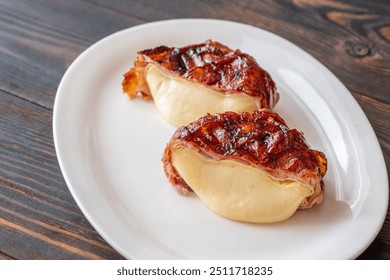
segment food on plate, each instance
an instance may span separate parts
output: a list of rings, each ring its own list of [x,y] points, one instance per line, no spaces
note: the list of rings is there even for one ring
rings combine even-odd
[[[272,109],[278,101],[279,97],[275,84],[270,75],[262,68],[258,64],[253,57],[238,50],[233,50],[217,42],[209,40],[204,43],[177,48],[162,46],[147,50],[139,51],[133,67],[125,74],[122,84],[123,90],[130,98],[135,98],[139,92],[146,99],[153,98],[159,112],[171,123],[177,126],[185,125],[203,116],[207,113],[215,113],[228,111],[249,112],[262,108]]]
[[[271,223],[286,220],[295,213],[297,209],[311,208],[315,203],[320,203],[323,197],[323,178],[327,169],[327,159],[322,152],[311,149],[304,139],[303,134],[295,129],[290,129],[279,115],[268,110],[259,110],[251,113],[245,112],[240,113],[232,112],[209,114],[186,126],[178,128],[167,145],[162,159],[166,175],[171,184],[183,195],[193,191],[215,213],[234,220],[257,223]]]

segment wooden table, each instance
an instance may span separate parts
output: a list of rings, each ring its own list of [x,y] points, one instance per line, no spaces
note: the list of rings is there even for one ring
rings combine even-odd
[[[192,1],[154,1],[54,0],[0,0],[0,259],[122,259],[121,255],[111,248],[90,225],[75,203],[64,181],[58,165],[53,143],[52,128],[53,104],[59,82],[66,69],[81,52],[100,39],[116,31],[151,21],[175,18],[215,18],[242,22],[265,29],[282,36],[307,51],[325,65],[346,85],[363,109],[375,130],[384,154],[388,171],[390,163],[390,6],[388,1],[327,1],[323,0],[265,1],[210,1],[206,0]],[[390,212],[378,236],[359,259],[390,259]]]

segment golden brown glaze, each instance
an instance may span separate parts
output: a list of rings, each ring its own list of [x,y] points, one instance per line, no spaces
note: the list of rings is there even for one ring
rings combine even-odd
[[[141,93],[144,99],[151,99],[152,97],[144,76],[144,71],[147,64],[142,56],[138,56],[134,63],[134,67],[124,74],[124,79],[122,82],[122,87],[124,92],[132,99],[136,97],[137,93]]]
[[[322,200],[323,183],[322,179],[327,169],[327,159],[322,152],[310,149],[302,134],[295,129],[290,129],[278,114],[264,110],[251,113],[241,113],[229,112],[211,115],[209,114],[188,125],[177,129],[167,146],[163,157],[164,169],[169,180],[183,195],[192,190],[176,171],[172,164],[172,154],[177,148],[184,147],[191,148],[206,157],[216,160],[228,159],[259,168],[273,177],[281,180],[286,179],[292,179],[314,187],[314,194],[301,204],[300,208],[308,208]]]
[[[215,41],[208,40],[206,43],[188,46],[181,48],[171,48],[163,46],[138,52],[138,56],[135,61],[134,67],[124,74],[123,89],[132,99],[140,92],[143,96],[147,98],[151,97],[149,90],[146,85],[143,73],[145,66],[149,63],[154,63],[168,75],[173,76],[181,77],[193,82],[199,83],[223,94],[235,94],[239,93],[248,95],[254,98],[257,104],[258,108],[273,108],[279,99],[279,95],[276,89],[275,84],[270,75],[258,65],[254,58],[247,54],[243,53],[239,50],[233,50]]]

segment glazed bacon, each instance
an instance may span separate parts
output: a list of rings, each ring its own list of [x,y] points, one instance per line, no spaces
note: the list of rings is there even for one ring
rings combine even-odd
[[[258,108],[273,108],[279,100],[279,95],[276,89],[275,84],[270,75],[263,69],[258,64],[253,57],[238,50],[232,50],[226,46],[214,41],[208,40],[206,43],[177,48],[162,46],[152,49],[140,51],[134,63],[134,67],[124,74],[124,79],[122,84],[124,92],[128,94],[130,98],[136,97],[139,92],[146,99],[150,99],[152,96],[145,80],[144,73],[145,68],[148,63],[153,63],[159,67],[164,73],[171,77],[180,77],[196,83],[200,83],[205,86],[223,94],[245,94],[254,98]]]
[[[241,113],[229,112],[211,115],[209,114],[188,125],[177,129],[167,146],[162,159],[165,172],[170,182],[181,194],[186,194],[192,190],[177,172],[172,164],[172,155],[175,150],[181,147],[189,148],[199,153],[205,157],[216,161],[225,159],[232,160],[260,169],[275,178],[281,180],[285,179],[298,181],[314,187],[314,193],[302,202],[299,209],[309,208],[316,203],[320,203],[323,195],[323,177],[327,170],[327,159],[322,152],[310,149],[302,134],[295,129],[290,129],[278,114],[264,110],[251,113]]]

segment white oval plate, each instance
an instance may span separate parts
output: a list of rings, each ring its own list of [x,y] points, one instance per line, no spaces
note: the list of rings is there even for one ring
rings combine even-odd
[[[373,241],[385,219],[388,197],[387,175],[383,158],[377,139],[366,117],[349,92],[334,75],[310,55],[286,40],[269,32],[248,25],[220,20],[189,19],[163,21],[137,26],[114,34],[94,44],[75,60],[63,77],[56,96],[53,125],[55,146],[63,175],[70,190],[80,208],[97,231],[117,250],[125,257],[139,259],[349,259],[357,257]],[[329,161],[329,171],[325,178],[325,198],[322,204],[306,211],[299,211],[289,220],[278,224],[258,225],[231,221],[216,215],[203,205],[196,196],[182,197],[170,186],[164,174],[161,162],[163,151],[175,128],[164,121],[157,112],[153,103],[140,100],[131,101],[121,92],[122,75],[131,67],[137,51],[162,45],[181,46],[202,42],[210,38],[250,54],[273,76],[282,97],[276,109],[290,126],[301,130],[312,147],[325,152]]]

